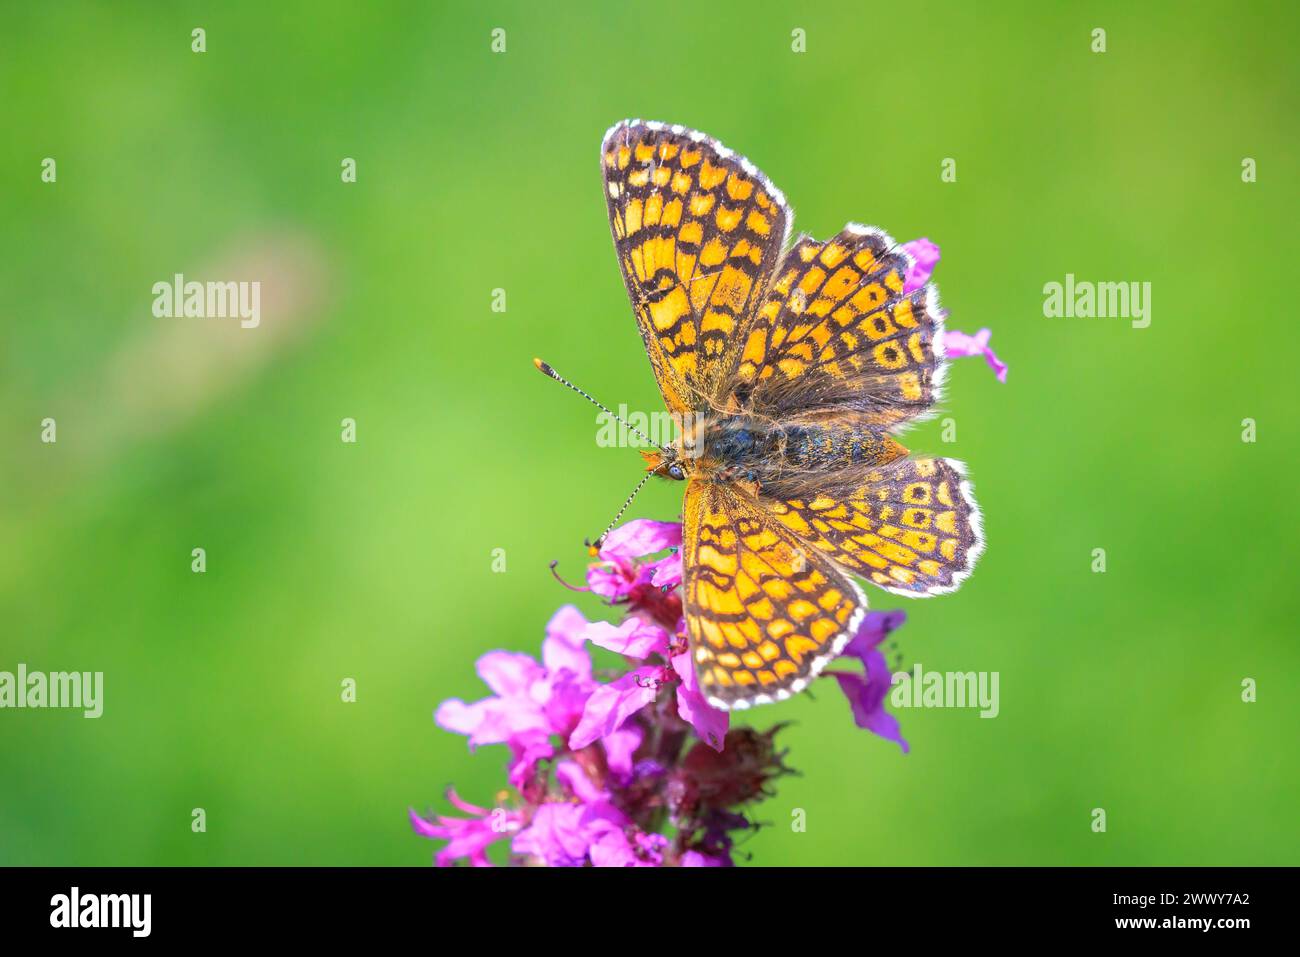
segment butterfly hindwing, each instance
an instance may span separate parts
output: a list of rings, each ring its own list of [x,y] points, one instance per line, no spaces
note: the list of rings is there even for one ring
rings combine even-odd
[[[801,691],[841,650],[858,628],[867,606],[861,588],[824,556],[806,546],[742,490],[721,484],[691,481],[686,492],[683,536],[684,612],[701,690],[715,707],[736,708],[779,700]]]
[[[891,592],[911,597],[927,597],[955,590],[970,573],[984,546],[980,514],[962,464],[943,458],[899,459],[867,473],[858,487],[830,494],[811,490],[805,494],[776,498],[761,496],[759,501],[790,532],[849,571]]]
[[[683,412],[708,406],[728,385],[743,331],[762,300],[787,238],[792,217],[783,196],[752,163],[701,133],[678,126],[629,119],[610,128],[601,145],[601,158],[609,216],[618,259],[653,369],[670,412]]]

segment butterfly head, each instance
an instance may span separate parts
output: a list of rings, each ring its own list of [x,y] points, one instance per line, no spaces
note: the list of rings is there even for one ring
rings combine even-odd
[[[642,451],[641,454],[647,464],[646,472],[656,476],[672,480],[681,481],[687,479],[687,473],[678,457],[678,450],[672,446],[667,446],[663,448],[651,451]]]

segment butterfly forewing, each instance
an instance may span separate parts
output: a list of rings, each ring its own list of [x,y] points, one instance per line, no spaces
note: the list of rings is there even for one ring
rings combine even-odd
[[[617,124],[606,134],[600,151],[609,216],[618,259],[654,372],[670,411],[681,412],[708,407],[729,386],[743,332],[763,298],[787,238],[792,217],[780,192],[747,160],[700,133],[677,126],[633,120]]]
[[[851,225],[826,243],[802,237],[784,257],[754,323],[750,326],[736,375],[752,406],[780,416],[805,413],[819,406],[836,406],[861,412],[863,424],[882,430],[919,416],[934,406],[943,364],[939,348],[942,324],[934,295],[928,286],[904,295],[903,289],[910,258],[883,231]]]
[[[741,489],[717,483],[692,482],[688,486],[684,508],[683,555],[684,611],[701,689],[715,707],[736,708],[783,699],[803,689],[841,650],[855,632],[867,607],[861,588],[826,558],[803,543]]]

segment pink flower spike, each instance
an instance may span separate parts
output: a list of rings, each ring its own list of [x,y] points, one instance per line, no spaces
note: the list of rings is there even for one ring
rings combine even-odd
[[[940,247],[924,237],[903,244],[903,250],[911,256],[913,261],[907,272],[904,283],[903,293],[908,294],[924,286],[929,280],[940,259]]]
[[[980,330],[973,336],[954,330],[946,330],[943,335],[943,346],[945,355],[948,359],[983,355],[987,363],[994,371],[999,382],[1006,383],[1008,366],[1000,360],[988,344],[991,333],[989,329],[985,328]]]

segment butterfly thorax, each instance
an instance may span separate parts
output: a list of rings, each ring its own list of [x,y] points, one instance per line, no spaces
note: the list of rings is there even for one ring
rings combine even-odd
[[[906,449],[886,433],[842,421],[827,423],[806,422],[782,423],[742,414],[704,417],[682,437],[679,457],[689,477],[702,481],[754,483],[763,489],[798,483],[802,476],[817,475],[827,481],[838,472],[856,472],[888,463],[908,454]]]

